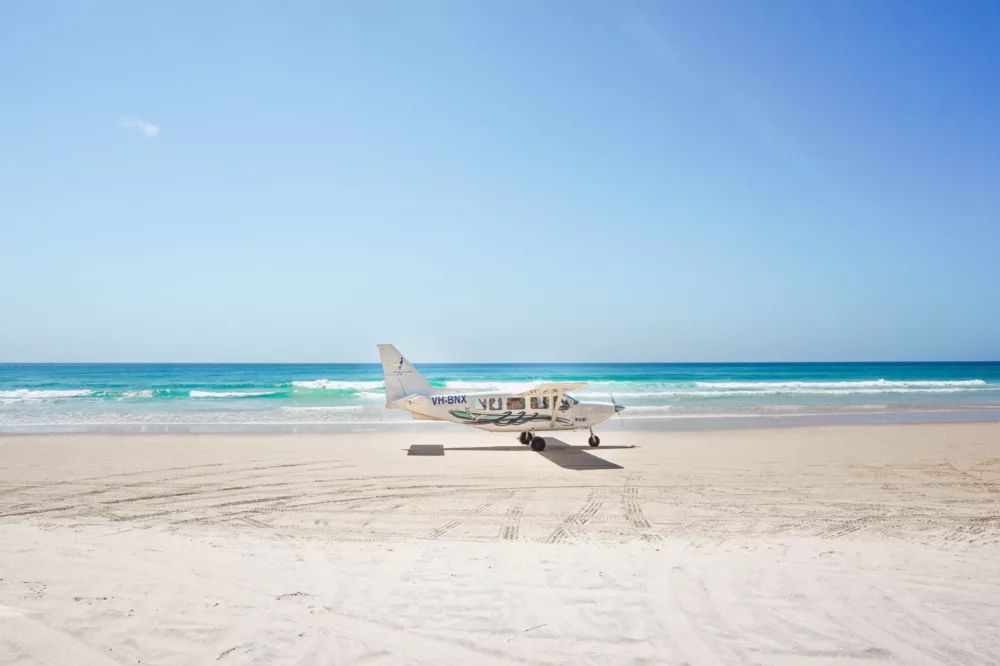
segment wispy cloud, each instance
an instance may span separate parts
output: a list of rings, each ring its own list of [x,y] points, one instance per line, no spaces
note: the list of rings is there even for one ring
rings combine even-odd
[[[738,81],[728,81],[716,71],[705,65],[705,58],[701,58],[702,66],[696,67],[697,61],[684,52],[680,40],[671,38],[665,27],[639,14],[631,14],[625,17],[624,26],[628,35],[641,50],[666,71],[695,90],[699,90],[718,99],[765,147],[797,169],[805,170],[817,177],[822,177],[819,164],[810,157],[783,127],[778,112],[767,108],[764,92],[748,89]]]
[[[131,130],[137,131],[147,137],[156,137],[160,131],[160,127],[133,115],[126,115],[121,117],[120,122],[121,127]]]

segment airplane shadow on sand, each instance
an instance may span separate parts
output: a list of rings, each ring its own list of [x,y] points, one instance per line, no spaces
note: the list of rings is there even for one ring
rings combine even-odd
[[[603,459],[593,454],[587,448],[571,446],[563,441],[553,437],[545,436],[546,447],[544,451],[534,452],[528,445],[514,445],[471,447],[442,447],[444,451],[455,451],[512,452],[516,451],[536,454],[565,469],[578,470],[625,469],[620,465]],[[603,449],[610,450],[635,448],[632,446],[604,446]]]

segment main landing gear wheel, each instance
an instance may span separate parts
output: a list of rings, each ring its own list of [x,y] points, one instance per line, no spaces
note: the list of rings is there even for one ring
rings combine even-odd
[[[595,447],[599,446],[600,442],[600,438],[595,435],[591,435],[589,439],[588,438],[588,442],[591,447]]]
[[[533,437],[533,434],[529,432],[525,431],[526,432],[521,432],[519,436],[519,440],[521,444],[529,444]]]
[[[542,437],[534,436],[530,442],[531,449],[537,452],[543,451],[545,448],[545,441]]]

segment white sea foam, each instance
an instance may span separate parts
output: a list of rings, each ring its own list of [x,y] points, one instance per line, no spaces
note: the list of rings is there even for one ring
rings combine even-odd
[[[626,408],[628,412],[645,411],[651,412],[654,411],[668,411],[673,409],[673,406],[669,405],[640,405],[638,406],[629,406]]]
[[[832,395],[899,393],[945,393],[996,390],[1000,387],[990,386],[982,379],[945,381],[929,380],[895,381],[881,379],[868,381],[819,382],[800,381],[770,382],[699,382],[689,383],[649,382],[626,382],[604,381],[590,382],[589,390],[573,392],[574,396],[593,398],[608,398],[609,393],[625,397],[716,397],[744,395]],[[447,388],[471,391],[486,391],[506,393],[520,393],[533,387],[537,382],[503,382],[454,380],[445,382]]]
[[[718,390],[688,390],[640,391],[614,391],[617,400],[628,398],[655,397],[681,397],[704,398],[750,396],[805,395],[828,396],[898,394],[939,394],[1000,391],[1000,387],[969,387],[911,388],[843,388],[839,389],[805,388],[740,389]],[[601,392],[577,392],[572,394],[579,398],[589,398],[608,399],[608,394]]]
[[[626,420],[674,420],[697,419],[738,419],[767,418],[766,414],[736,413],[695,413],[671,414],[664,412],[665,413],[643,415],[623,416]],[[796,414],[796,416],[804,416],[809,414]]]
[[[280,394],[280,391],[261,391],[255,392],[233,391],[211,391],[191,390],[189,394],[190,398],[236,398],[255,397]]]
[[[946,381],[915,380],[911,381],[893,381],[882,379],[867,381],[816,382],[808,381],[764,382],[695,382],[695,386],[700,388],[719,389],[844,389],[867,388],[935,388],[984,386],[988,383],[981,379]]]
[[[359,405],[332,405],[330,406],[284,406],[280,408],[283,411],[294,413],[305,413],[314,412],[318,413],[329,412],[356,411],[363,410],[372,408]]]
[[[316,380],[301,380],[291,382],[294,387],[313,390],[357,390],[361,391],[371,389],[384,388],[384,381],[346,381],[323,379]]]
[[[356,394],[359,398],[365,399],[384,400],[386,396],[384,392],[379,392],[361,391]]]
[[[0,398],[25,399],[50,399],[61,398],[84,397],[92,395],[93,391],[89,390],[45,390],[15,389],[17,390],[0,391]]]
[[[120,399],[139,398],[149,398],[153,397],[153,390],[141,390],[139,391],[128,391],[123,393],[119,397]]]
[[[445,387],[451,389],[459,389],[472,392],[476,391],[506,393],[510,393],[514,394],[524,392],[535,386],[539,382],[515,382],[493,381],[474,381],[454,380],[445,382]]]

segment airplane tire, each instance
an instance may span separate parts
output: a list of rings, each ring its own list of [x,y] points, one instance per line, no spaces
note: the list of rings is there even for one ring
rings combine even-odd
[[[521,444],[527,444],[531,441],[532,437],[531,433],[526,431],[520,433],[519,440]]]
[[[533,451],[539,452],[545,450],[545,440],[541,437],[536,436],[532,438],[530,444]]]
[[[595,447],[599,446],[600,442],[600,441],[599,437],[595,436],[591,436],[588,440],[588,442],[591,447]]]

